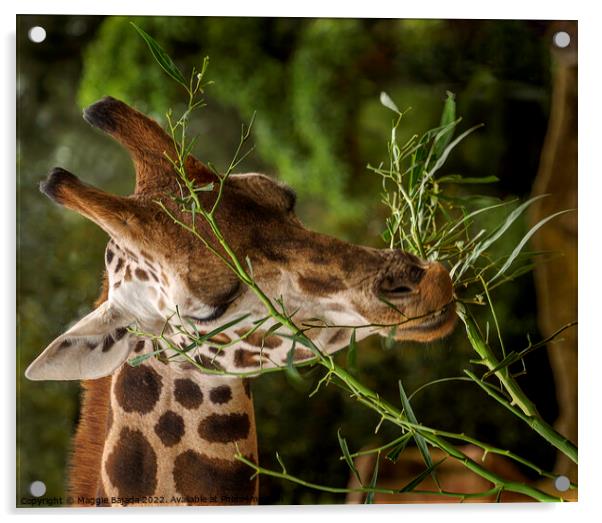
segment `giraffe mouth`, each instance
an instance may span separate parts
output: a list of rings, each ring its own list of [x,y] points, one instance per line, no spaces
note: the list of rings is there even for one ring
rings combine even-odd
[[[408,337],[415,338],[419,341],[423,339],[429,340],[443,337],[452,332],[456,322],[457,317],[455,313],[455,306],[454,302],[450,302],[440,309],[424,316],[411,321],[409,325],[405,326],[401,337]]]
[[[420,319],[420,325],[414,328],[422,330],[429,330],[436,329],[448,322],[451,318],[455,318],[455,307],[452,301],[440,309]]]

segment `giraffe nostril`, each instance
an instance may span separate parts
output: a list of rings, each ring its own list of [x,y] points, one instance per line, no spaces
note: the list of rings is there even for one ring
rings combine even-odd
[[[400,294],[412,292],[412,289],[406,286],[404,286],[402,285],[386,291],[386,292]]]
[[[381,281],[377,285],[377,294],[382,294],[390,297],[399,299],[416,294],[420,283],[423,278],[425,273],[425,269],[416,264],[411,261],[404,259],[404,263],[399,266],[394,270],[385,275]]]
[[[408,280],[407,278],[395,276],[386,276],[380,283],[378,287],[378,293],[394,297],[402,297],[414,292],[414,288]]]

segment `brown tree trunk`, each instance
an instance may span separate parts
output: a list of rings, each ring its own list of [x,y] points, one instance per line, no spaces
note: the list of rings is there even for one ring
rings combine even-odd
[[[560,49],[552,44],[553,86],[549,125],[542,150],[539,169],[533,188],[533,195],[549,194],[534,205],[530,217],[531,225],[557,211],[577,208],[577,24],[564,22],[553,26],[550,38],[560,30],[570,34],[571,41],[568,47]],[[535,280],[538,303],[538,319],[542,335],[546,337],[562,326],[577,319],[577,212],[571,212],[554,219],[534,235],[533,244],[536,251],[552,251],[556,256],[550,261],[538,264],[535,270]],[[558,431],[577,444],[577,328],[571,328],[562,333],[561,340],[548,344],[548,352],[555,381],[559,413],[555,426]],[[573,480],[577,479],[577,466],[563,455],[559,453],[554,471],[568,476]]]

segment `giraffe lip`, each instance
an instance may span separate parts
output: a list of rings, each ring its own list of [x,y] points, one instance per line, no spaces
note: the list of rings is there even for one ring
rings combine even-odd
[[[440,309],[422,318],[416,320],[421,323],[418,325],[408,327],[408,330],[429,331],[439,329],[453,319],[455,320],[455,307],[452,301]]]

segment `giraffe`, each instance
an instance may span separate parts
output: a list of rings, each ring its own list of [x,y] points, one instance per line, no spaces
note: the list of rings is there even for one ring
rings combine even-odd
[[[51,200],[92,220],[108,234],[103,291],[94,310],[49,344],[25,372],[30,380],[82,380],[84,393],[80,421],[74,440],[69,491],[75,505],[198,504],[257,504],[258,486],[248,467],[233,457],[236,451],[257,463],[257,443],[249,376],[287,365],[290,351],[294,362],[306,362],[314,356],[307,348],[294,344],[283,328],[274,330],[262,303],[202,242],[173,221],[156,202],[160,201],[184,223],[191,224],[191,214],[182,212],[172,196],[179,194],[176,176],[166,156],[175,154],[173,141],[155,121],[119,100],[107,96],[84,110],[86,122],[110,135],[130,151],[137,178],[133,195],[115,196],[85,183],[61,167],[53,169],[39,187]],[[355,327],[358,340],[375,333],[394,336],[399,340],[429,341],[449,335],[456,321],[451,280],[445,267],[401,251],[358,246],[306,229],[295,215],[295,191],[261,173],[232,174],[226,181],[216,215],[220,229],[239,259],[249,261],[256,282],[268,296],[279,300],[301,325],[306,319],[316,323],[306,333],[322,351],[330,354],[346,346]],[[186,161],[187,174],[198,186],[217,181],[214,172],[192,155]],[[219,253],[223,253],[206,224],[197,219],[196,228]],[[217,188],[198,193],[207,209],[217,197]],[[208,338],[199,346],[190,343],[190,331]],[[127,362],[135,355],[146,359],[137,367]],[[207,337],[219,326],[231,325],[218,334]]]

